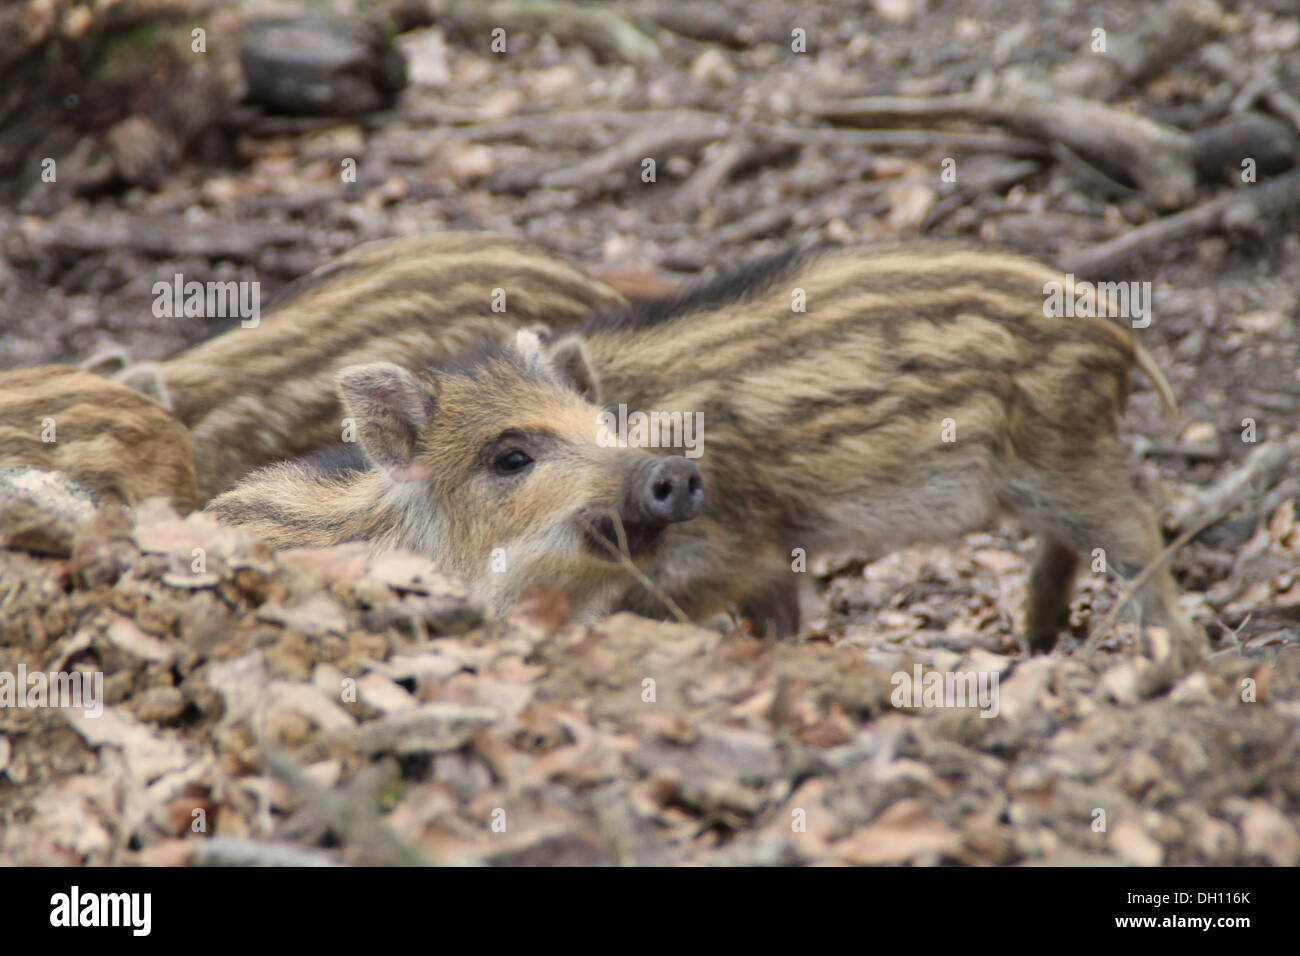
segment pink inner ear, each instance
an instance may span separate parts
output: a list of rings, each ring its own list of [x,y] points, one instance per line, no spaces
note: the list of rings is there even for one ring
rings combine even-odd
[[[389,478],[396,483],[407,483],[428,480],[429,474],[427,467],[420,463],[408,463],[387,468],[386,471]]]
[[[397,389],[380,386],[374,386],[368,390],[368,397],[373,401],[391,410],[397,411],[401,405],[401,397]]]

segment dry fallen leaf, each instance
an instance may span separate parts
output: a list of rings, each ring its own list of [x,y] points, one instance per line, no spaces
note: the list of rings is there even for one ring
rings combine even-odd
[[[139,722],[116,707],[106,707],[101,715],[96,717],[80,710],[71,709],[64,712],[68,721],[92,747],[114,747],[122,752],[128,771],[142,782],[150,782],[167,773],[187,766],[190,762],[185,746],[175,731],[160,731]]]
[[[887,808],[874,820],[831,846],[831,852],[836,860],[859,865],[884,865],[914,862],[936,862],[946,854],[955,854],[960,846],[961,835],[934,815],[931,809],[922,800],[909,798],[896,802]]]
[[[1120,820],[1111,827],[1108,834],[1108,843],[1115,853],[1136,866],[1159,866],[1163,860],[1164,852],[1160,844],[1150,836],[1140,824],[1130,820]]]
[[[1271,804],[1261,799],[1254,799],[1239,823],[1246,852],[1265,858],[1272,866],[1293,867],[1300,863],[1300,836],[1294,823]]]

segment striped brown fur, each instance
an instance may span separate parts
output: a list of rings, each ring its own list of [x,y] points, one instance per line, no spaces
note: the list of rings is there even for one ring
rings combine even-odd
[[[1116,432],[1135,362],[1169,401],[1169,386],[1126,328],[1106,319],[1047,317],[1044,285],[1062,280],[1060,273],[1022,255],[959,244],[922,242],[789,256],[726,301],[696,308],[691,299],[594,320],[579,330],[607,403],[624,402],[630,409],[702,412],[706,431],[699,466],[711,499],[701,519],[668,529],[665,545],[647,567],[650,578],[693,617],[738,604],[760,627],[788,633],[798,627],[793,551],[851,545],[878,554],[910,543],[945,539],[985,526],[998,512],[1014,512],[1039,534],[1041,543],[1031,576],[1027,628],[1032,649],[1050,650],[1064,621],[1078,556],[1103,548],[1110,566],[1129,579],[1157,555],[1162,541],[1150,509],[1126,479]],[[1160,571],[1141,595],[1145,619],[1172,628],[1185,647],[1192,641],[1169,571]],[[663,614],[663,601],[643,588],[632,588],[621,603],[634,610]],[[806,313],[792,312],[792,289],[806,292]],[[727,297],[725,283],[696,295],[706,301]],[[955,442],[944,442],[945,419],[955,427]]]
[[[512,347],[464,360],[439,372],[414,374],[388,362],[348,368],[339,379],[347,414],[355,418],[367,468],[333,473],[312,462],[281,463],[258,471],[210,503],[207,510],[221,521],[255,531],[275,547],[326,545],[352,540],[369,540],[375,552],[406,547],[436,556],[445,569],[464,575],[484,602],[499,614],[511,608],[529,586],[550,585],[566,592],[579,618],[589,619],[609,608],[623,579],[616,563],[619,525],[631,554],[639,555],[655,545],[667,523],[693,518],[702,500],[696,470],[682,459],[669,460],[640,450],[597,445],[594,424],[598,409],[572,387],[580,380],[544,358],[536,332],[523,330]],[[669,515],[654,501],[663,485],[674,485],[694,497],[691,507]],[[504,470],[514,454],[525,458],[517,470]]]
[[[875,555],[915,542],[941,540],[982,527],[1002,511],[1016,514],[1038,533],[1041,544],[1030,575],[1027,638],[1034,651],[1051,649],[1066,615],[1078,557],[1103,548],[1109,567],[1129,579],[1155,557],[1162,543],[1153,516],[1124,474],[1116,431],[1136,363],[1168,398],[1168,385],[1126,328],[1110,320],[1045,316],[1045,285],[1062,280],[1058,272],[1017,254],[950,243],[913,243],[871,248],[792,253],[748,267],[675,298],[593,318],[574,331],[551,335],[539,379],[577,382],[585,398],[576,406],[516,376],[489,374],[493,357],[468,372],[435,372],[418,391],[396,386],[375,391],[392,399],[389,409],[353,409],[377,447],[419,447],[424,470],[390,485],[393,464],[343,482],[346,495],[325,501],[321,475],[288,469],[253,478],[213,505],[220,517],[253,526],[279,544],[370,538],[379,546],[415,546],[475,580],[484,554],[498,542],[529,541],[524,577],[566,587],[576,613],[585,618],[619,607],[661,617],[670,601],[696,619],[735,605],[767,632],[793,633],[800,624],[793,554],[849,544]],[[613,563],[575,563],[571,524],[593,495],[609,500],[596,465],[610,461],[597,439],[595,397],[607,408],[703,415],[705,432],[698,466],[709,501],[701,517],[669,525],[636,558],[651,587]],[[470,469],[478,443],[523,419],[531,430],[555,429],[564,441],[536,477],[513,491],[476,483]],[[1139,594],[1144,620],[1165,625],[1189,658],[1201,650],[1179,608],[1172,576],[1161,569]],[[529,580],[495,591],[497,605],[516,596]],[[795,289],[806,295],[806,312],[792,310]],[[649,449],[662,460],[676,458],[669,449]],[[394,537],[396,526],[420,531]]]
[[[341,368],[365,362],[391,361],[413,369],[435,364],[472,345],[502,340],[519,328],[541,321],[561,325],[577,322],[595,311],[621,308],[627,303],[615,290],[524,241],[489,234],[454,232],[366,243],[292,285],[283,299],[254,327],[237,327],[160,364],[159,375],[176,415],[191,428],[199,464],[201,500],[207,500],[256,467],[337,443],[343,430],[334,382]],[[493,312],[493,289],[504,289],[506,312]]]
[[[166,496],[181,512],[194,509],[197,497],[195,457],[187,428],[156,401],[110,379],[69,365],[46,365],[0,372],[0,467],[26,465],[62,472],[105,500],[132,506],[152,496]],[[49,421],[53,423],[52,441],[45,441]]]

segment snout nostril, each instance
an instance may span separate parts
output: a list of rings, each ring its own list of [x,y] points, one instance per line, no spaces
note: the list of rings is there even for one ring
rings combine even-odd
[[[704,494],[703,481],[693,464],[681,457],[667,456],[650,463],[637,485],[631,507],[641,513],[645,518],[658,523],[671,523],[689,520],[699,514],[703,504]]]

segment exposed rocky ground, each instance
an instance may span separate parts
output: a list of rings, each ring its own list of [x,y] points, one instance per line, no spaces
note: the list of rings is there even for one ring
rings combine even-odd
[[[237,50],[256,3],[214,13],[181,3],[174,21],[103,34],[104,54],[0,110],[0,164],[10,172],[0,219],[0,367],[82,359],[111,343],[142,359],[170,353],[215,332],[218,323],[153,317],[151,285],[174,274],[261,281],[264,297],[332,255],[368,238],[449,228],[514,231],[608,274],[661,281],[725,266],[806,238],[842,243],[912,235],[961,236],[1033,250],[1093,278],[1151,281],[1153,323],[1138,334],[1171,380],[1181,411],[1169,415],[1141,379],[1125,426],[1134,468],[1184,543],[1171,558],[1189,610],[1213,646],[1202,669],[1172,676],[1159,632],[1140,633],[1126,614],[1090,658],[1081,643],[1123,589],[1102,575],[1084,575],[1064,647],[1047,659],[1024,656],[1020,606],[1031,539],[1014,525],[870,563],[848,553],[813,563],[820,603],[803,641],[766,643],[733,622],[705,628],[617,617],[591,628],[564,627],[558,598],[543,593],[505,621],[486,621],[456,582],[412,555],[370,561],[355,547],[271,555],[257,542],[151,505],[54,537],[44,554],[0,549],[0,671],[101,670],[108,707],[98,719],[47,709],[0,708],[0,863],[396,862],[581,863],[1300,863],[1300,472],[1285,454],[1259,470],[1259,447],[1300,436],[1300,218],[1284,198],[1182,224],[1126,253],[1105,245],[1191,209],[1288,181],[1295,154],[1249,185],[1210,166],[1172,192],[1121,156],[1081,156],[1069,132],[991,119],[988,104],[935,113],[1019,70],[1066,80],[1085,65],[1094,27],[1122,44],[1155,16],[1118,3],[875,2],[719,4],[682,25],[656,4],[607,4],[631,30],[511,27],[504,56],[464,5],[380,4],[381,24],[356,40],[383,66],[385,37],[406,57],[406,88],[385,92],[384,70],[347,74],[359,114],[272,113],[255,102]],[[1226,3],[1142,75],[1072,81],[1071,93],[1194,135],[1248,110],[1269,118],[1261,157],[1300,122],[1286,91],[1300,88],[1300,23],[1289,1]],[[997,713],[895,702],[897,673],[998,675]],[[20,3],[35,37],[43,9],[59,11],[44,41],[5,48],[0,72],[41,54],[83,5]],[[931,111],[909,123],[900,108],[862,97],[922,97]],[[186,53],[194,23],[209,31],[206,60]],[[59,158],[57,182],[39,181],[44,154]],[[656,157],[656,182],[641,181],[642,156]],[[807,53],[790,51],[794,28],[807,31]],[[956,184],[939,174],[956,157]]]

